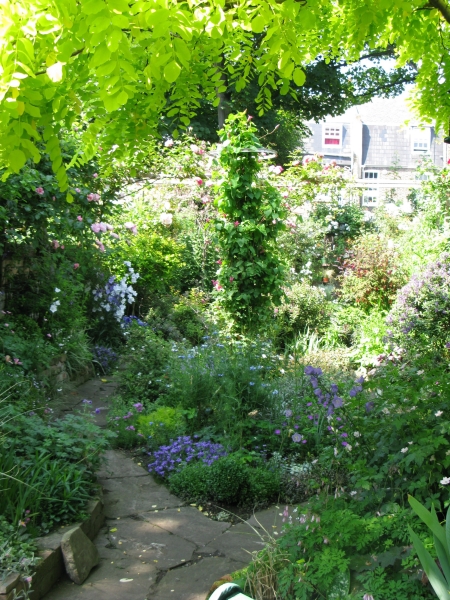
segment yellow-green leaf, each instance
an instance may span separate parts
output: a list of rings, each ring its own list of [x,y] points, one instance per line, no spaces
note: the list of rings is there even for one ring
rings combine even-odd
[[[254,17],[256,18],[252,20],[251,24],[251,28],[254,33],[262,33],[266,25],[266,22],[263,16],[259,15],[261,16]]]
[[[10,167],[12,171],[18,173],[25,164],[26,160],[26,156],[24,152],[18,149],[14,149],[9,155],[8,158],[8,162]]]
[[[293,79],[295,84],[299,86],[302,86],[305,82],[306,78],[306,74],[305,73],[302,69],[298,68],[296,68],[293,73]]]
[[[171,61],[165,66],[164,71],[164,78],[170,83],[172,83],[176,81],[179,76],[181,72],[181,68],[176,61]]]

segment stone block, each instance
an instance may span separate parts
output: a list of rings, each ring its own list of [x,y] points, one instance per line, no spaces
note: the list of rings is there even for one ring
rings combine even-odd
[[[79,526],[65,533],[61,541],[61,548],[66,570],[69,576],[76,584],[81,585],[87,577],[94,566],[98,564],[100,559],[97,548],[83,532]]]
[[[103,505],[103,501],[99,499],[89,501],[88,510],[89,518],[80,525],[80,527],[84,534],[91,540],[93,540],[103,525],[104,521]]]
[[[64,564],[60,546],[56,549],[50,549],[41,551],[38,555],[41,560],[36,567],[31,584],[31,591],[29,595],[30,600],[38,600],[44,596],[53,586],[64,573]]]

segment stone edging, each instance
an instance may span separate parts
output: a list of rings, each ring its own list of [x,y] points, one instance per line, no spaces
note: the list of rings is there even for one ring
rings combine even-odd
[[[89,502],[87,510],[89,517],[81,523],[77,523],[66,526],[48,535],[35,540],[39,549],[38,556],[41,560],[35,568],[32,580],[31,590],[29,594],[30,600],[40,600],[53,586],[65,572],[64,563],[61,548],[61,540],[65,532],[79,525],[83,532],[90,540],[94,539],[102,526],[105,518],[103,509],[104,507],[102,499],[94,499]],[[13,573],[0,584],[0,600],[12,600],[25,589],[25,585],[20,574]]]

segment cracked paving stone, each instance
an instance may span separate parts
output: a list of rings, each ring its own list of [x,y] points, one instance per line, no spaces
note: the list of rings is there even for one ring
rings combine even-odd
[[[104,491],[105,517],[110,518],[125,517],[153,510],[156,504],[158,510],[166,508],[176,508],[182,506],[184,503],[168,491],[165,486],[157,484],[149,475],[147,478],[138,476],[132,476],[125,479],[121,478],[117,479],[100,479],[99,482],[102,486]]]
[[[149,522],[155,525],[194,543],[198,546],[205,546],[219,535],[230,527],[230,523],[213,521],[204,515],[198,510],[191,507],[184,507],[179,509],[169,509],[156,513],[141,513],[140,517]]]
[[[213,553],[217,551],[223,556],[248,564],[251,560],[251,553],[255,551],[261,551],[265,546],[265,542],[262,536],[254,532],[247,524],[242,523],[232,527],[216,538],[204,547],[204,550]]]
[[[155,600],[205,600],[207,594],[213,583],[225,575],[229,574],[246,566],[247,564],[226,558],[205,558],[197,563],[181,568],[176,569],[169,571],[149,594],[148,599]]]
[[[108,536],[110,541],[113,546],[130,557],[138,558],[142,561],[146,561],[154,565],[160,570],[166,570],[189,561],[196,549],[195,544],[145,521],[129,519],[120,519],[107,523],[111,525]]]
[[[105,461],[101,468],[97,473],[97,478],[102,479],[130,477],[148,476],[148,471],[141,466],[139,466],[133,461],[118,451],[114,450],[107,450],[104,455]]]

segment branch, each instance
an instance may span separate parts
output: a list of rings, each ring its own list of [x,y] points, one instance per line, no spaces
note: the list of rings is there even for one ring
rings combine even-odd
[[[71,54],[70,58],[72,58],[80,54],[84,51],[85,48],[84,47],[80,49]],[[44,74],[48,71],[46,70],[41,70],[43,71],[39,71],[34,75],[36,76]]]
[[[437,9],[441,14],[446,21],[450,24],[450,7],[445,0],[428,0],[428,1],[424,8],[428,8],[429,7]]]

